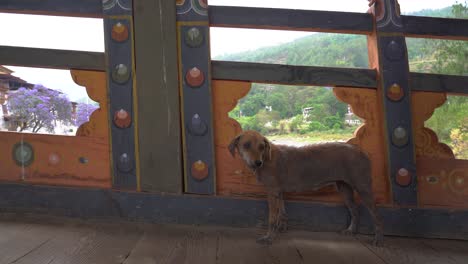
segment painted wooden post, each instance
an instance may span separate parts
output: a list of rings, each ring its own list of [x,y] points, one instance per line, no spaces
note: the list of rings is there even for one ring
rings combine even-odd
[[[208,5],[206,0],[176,0],[177,12],[177,22],[179,62],[179,80],[181,99],[183,138],[185,192],[203,194],[213,194],[215,190],[215,171],[212,114],[212,104],[210,67],[209,32]]]
[[[135,105],[134,98],[134,86],[135,76],[134,72],[133,41],[132,4],[132,0],[103,0],[104,27],[106,51],[106,57],[108,88],[110,103],[109,111],[110,113],[111,143],[113,178],[113,187],[121,189],[138,189],[137,170],[138,157],[136,156],[135,133],[135,128],[136,114],[133,110]]]
[[[370,65],[378,70],[379,82],[377,91],[383,113],[382,117],[384,122],[384,137],[387,148],[387,170],[390,174],[393,202],[400,205],[417,205],[417,183],[411,110],[411,96],[409,84],[409,65],[405,38],[402,33],[395,33],[389,34],[384,32],[391,30],[395,32],[400,32],[403,25],[400,15],[398,0],[377,0],[371,9],[375,16],[376,22],[375,32],[368,38],[369,44],[369,53]]]
[[[176,193],[182,192],[182,162],[180,124],[180,114],[178,80],[176,24],[176,6],[174,1],[162,0],[137,0],[134,6],[135,40],[135,47],[138,112],[138,127],[139,153],[141,173],[141,191],[154,191]]]

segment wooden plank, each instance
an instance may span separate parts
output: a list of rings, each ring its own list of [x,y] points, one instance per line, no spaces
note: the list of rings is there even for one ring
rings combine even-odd
[[[182,1],[176,5],[177,20],[179,85],[181,108],[182,146],[184,162],[184,191],[188,193],[205,194],[214,194],[216,190],[215,182],[216,172],[214,153],[213,114],[212,107],[210,47],[210,31],[208,17],[208,7],[205,1]]]
[[[138,109],[138,129],[139,151],[141,182],[141,189],[145,191],[156,191],[176,193],[182,191],[182,155],[181,151],[179,91],[175,88],[178,84],[177,55],[175,13],[175,6],[173,1],[157,0],[135,1],[134,21],[135,25],[135,41],[136,73]]]
[[[217,259],[217,254],[218,232],[212,228],[201,228],[190,226],[174,226],[162,225],[160,226],[149,226],[145,228],[145,234],[132,251],[130,256],[125,260],[124,264],[151,263],[184,263],[188,264],[193,263],[200,263],[215,264]]]
[[[91,224],[89,223],[79,224],[75,226],[71,225],[66,225],[62,227],[51,226],[41,223],[42,228],[47,227],[48,233],[52,236],[46,243],[18,259],[14,263],[23,264],[28,264],[33,263],[37,264],[82,263],[123,263],[130,254],[134,246],[141,236],[142,232],[138,227],[129,225],[124,223],[119,224],[115,223],[110,224],[106,223]]]
[[[4,46],[0,46],[0,63],[4,65],[9,65],[31,67],[47,68],[66,69],[77,69],[88,70],[105,71],[105,58],[104,53],[81,51],[63,50],[51,49],[31,48]]]
[[[128,257],[123,264],[155,263],[182,263],[184,257],[182,248],[187,239],[187,233],[190,231],[185,227],[178,227],[163,225],[149,225],[144,227],[144,233]]]
[[[403,34],[397,34],[391,35],[385,34],[385,30],[395,30],[403,28],[397,0],[384,0],[375,2],[375,7],[371,8],[376,19],[376,27],[372,35],[368,37],[368,46],[370,67],[375,68],[378,73],[378,85],[377,89],[379,118],[383,120],[383,140],[385,148],[386,176],[389,181],[394,204],[398,205],[411,206],[417,205],[417,183],[414,140],[411,110],[411,90],[409,82],[409,69],[407,48]],[[401,177],[399,172],[403,173]]]
[[[256,243],[256,238],[262,234],[263,230],[254,230],[257,232],[253,232],[249,229],[233,229],[225,228],[220,231],[217,257],[218,259],[218,263],[228,264],[249,263],[278,263],[273,260],[268,248]],[[287,263],[295,263],[291,261]]]
[[[409,16],[401,16],[403,24],[402,32],[407,36],[413,37],[434,38],[439,38],[457,40],[468,40],[468,19],[441,18],[431,17]]]
[[[219,80],[226,80],[249,81],[253,82],[298,85],[338,86],[368,88],[376,89],[376,81],[376,71],[368,69],[339,68],[327,67],[299,66],[275,64],[254,63],[223,61],[212,61],[212,78]]]
[[[410,72],[410,86],[413,91],[441,92],[459,94],[468,94],[468,76],[444,75],[440,74],[418,73]]]
[[[50,227],[37,224],[25,224],[23,223],[19,224],[1,221],[0,224],[1,237],[0,242],[0,264],[15,263],[25,256],[31,254],[39,249],[49,242],[54,235]]]
[[[91,0],[82,0],[78,1],[74,0],[49,0],[45,1],[29,0],[2,0],[0,3],[0,12],[6,12],[28,14],[55,15],[69,16],[86,17],[102,17],[102,6],[101,1]]]
[[[425,240],[420,240],[422,244],[433,249],[434,251],[438,252],[443,255],[459,264],[465,263],[468,258],[468,245],[464,241],[454,240],[449,240],[427,239],[423,239]]]
[[[104,34],[106,55],[106,64],[108,76],[107,88],[109,100],[109,121],[111,136],[111,148],[113,183],[113,187],[122,189],[133,190],[139,190],[138,150],[136,134],[138,117],[135,84],[136,77],[135,72],[134,42],[132,0],[124,1],[120,1],[114,5],[108,3],[115,3],[115,1],[102,1],[104,16]]]
[[[134,193],[96,189],[82,189],[46,186],[39,186],[2,183],[0,187],[0,208],[6,212],[40,212],[55,215],[92,218],[109,217],[115,217],[125,219],[147,221],[157,223],[170,223],[208,225],[224,225],[240,227],[265,225],[267,214],[267,206],[265,201],[219,197],[146,193]],[[455,210],[449,209],[415,208],[394,208],[382,207],[378,209],[385,222],[384,232],[388,235],[396,235],[420,237],[447,238],[468,240],[468,209]],[[349,216],[348,212],[344,206],[339,205],[304,202],[287,202],[285,207],[288,213],[290,228],[295,229],[322,231],[339,231],[346,227]],[[359,232],[365,234],[373,234],[373,225],[367,210],[360,208],[361,216]]]
[[[344,264],[348,263],[379,264],[387,264],[382,260],[374,254],[366,247],[371,241],[366,242],[367,244],[361,243],[353,237],[349,236],[340,235],[336,233],[310,232],[298,232],[296,231],[286,235],[292,242],[303,260],[303,263],[329,263]]]
[[[0,174],[0,180],[7,181],[27,182],[32,183],[54,185],[60,185],[107,188],[111,188],[111,179],[109,159],[109,143],[107,138],[91,137],[76,137],[38,134],[3,132],[0,138],[0,148],[5,149],[0,154],[2,172]],[[34,155],[33,162],[28,166],[18,166],[12,157],[12,152],[14,145],[22,142],[29,143],[33,149]],[[49,159],[52,154],[58,157],[56,163],[51,163]],[[80,159],[86,159],[86,162],[81,162]]]
[[[372,15],[361,13],[324,11],[263,8],[215,6],[209,6],[210,26],[217,27],[251,28],[260,29],[298,30],[303,31],[332,32],[342,33],[369,34],[372,30],[373,26]]]
[[[436,248],[431,247],[425,244],[424,240],[420,240],[403,238],[388,237],[385,239],[383,247],[377,247],[369,246],[370,237],[366,237],[358,236],[359,240],[363,242],[373,253],[379,256],[383,263],[399,264],[416,263],[430,263],[459,264],[466,263],[466,258],[463,262],[459,262],[452,258],[450,251],[442,251]]]

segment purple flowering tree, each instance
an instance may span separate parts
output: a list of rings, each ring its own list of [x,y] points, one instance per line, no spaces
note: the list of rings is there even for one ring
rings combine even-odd
[[[71,124],[72,120],[72,106],[70,101],[66,95],[54,90],[49,89],[41,85],[35,85],[32,89],[20,88],[15,92],[9,94],[8,104],[11,115],[10,120],[18,125],[20,132],[30,128],[33,133],[36,133],[43,128],[50,133],[54,133],[54,128],[57,122],[60,122],[65,125]]]
[[[89,121],[89,118],[92,113],[97,109],[100,107],[90,104],[81,103],[77,105],[76,119],[75,124],[78,127],[82,125],[82,124]]]

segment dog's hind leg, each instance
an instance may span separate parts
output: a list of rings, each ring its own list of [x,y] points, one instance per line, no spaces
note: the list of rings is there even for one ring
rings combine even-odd
[[[354,200],[353,191],[353,190],[350,185],[342,181],[340,181],[336,183],[337,189],[342,195],[345,203],[350,213],[351,217],[351,221],[349,225],[346,229],[342,230],[342,234],[348,235],[355,234],[357,230],[357,228],[359,221],[359,215],[358,208]]]
[[[380,246],[383,242],[383,221],[380,215],[377,210],[374,199],[373,194],[371,190],[371,187],[369,187],[365,189],[361,188],[357,190],[361,198],[363,203],[369,211],[370,214],[374,223],[375,233],[374,241],[373,242],[374,246]]]

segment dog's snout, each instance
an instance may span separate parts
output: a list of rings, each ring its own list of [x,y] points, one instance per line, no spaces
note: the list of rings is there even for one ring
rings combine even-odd
[[[256,159],[255,164],[257,167],[261,167],[263,163],[262,161],[258,160],[257,161]]]

